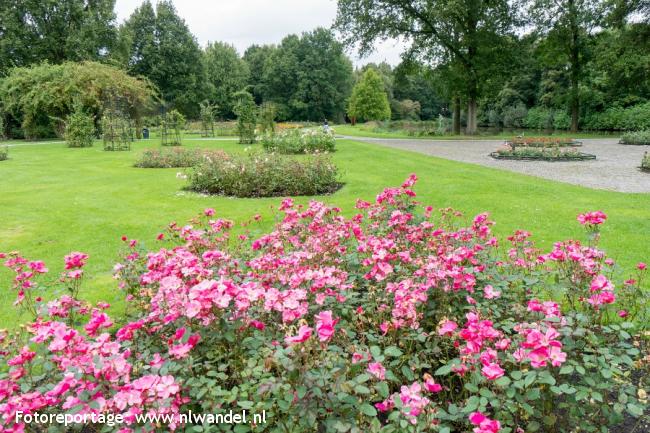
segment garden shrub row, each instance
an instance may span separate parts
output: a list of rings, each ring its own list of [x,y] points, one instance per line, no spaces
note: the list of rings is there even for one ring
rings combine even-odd
[[[584,129],[597,130],[650,130],[650,102],[639,104],[627,108],[619,107],[612,107],[600,113],[595,113],[585,116],[581,125]]]
[[[135,167],[144,168],[184,168],[191,167],[198,164],[206,158],[215,159],[219,159],[228,158],[225,152],[218,150],[194,149],[175,148],[173,147],[167,150],[157,149],[145,149],[139,159],[135,164]]]
[[[650,145],[650,130],[646,130],[644,131],[628,132],[622,135],[621,140],[621,144],[638,145]]]
[[[260,140],[264,149],[268,152],[272,152],[286,154],[295,154],[333,152],[335,151],[335,138],[333,133],[320,130],[313,130],[289,129],[283,131],[268,133],[263,135]]]
[[[9,151],[8,146],[3,146],[5,147],[0,147],[0,161],[3,161],[8,159],[9,157]]]
[[[580,152],[572,147],[514,147],[506,146],[490,154],[493,158],[498,159],[531,160],[557,161],[578,160],[589,160],[596,159],[596,155]]]
[[[216,194],[239,197],[262,197],[330,194],[340,188],[337,168],[326,154],[317,154],[301,157],[290,157],[283,155],[258,152],[248,152],[243,155],[229,155],[219,158],[205,158],[191,169],[188,174],[189,182],[188,189],[201,193]]]
[[[628,416],[643,415],[642,390],[636,369],[645,353],[634,323],[647,324],[647,298],[641,290],[646,265],[640,262],[634,276],[624,283],[612,280],[613,262],[598,246],[599,228],[608,217],[599,211],[580,214],[577,220],[587,228],[587,241],[572,239],[554,243],[550,250],[539,250],[529,232],[519,230],[503,241],[495,239],[487,213],[468,220],[449,208],[437,212],[414,201],[414,175],[400,187],[385,189],[372,204],[359,199],[353,217],[344,217],[339,209],[314,201],[303,207],[286,198],[280,206],[281,219],[271,232],[255,236],[230,234],[234,223],[217,217],[211,208],[189,225],[171,225],[158,251],[146,251],[137,241],[125,239],[124,259],[113,269],[129,305],[125,317],[114,320],[106,314],[107,303],[90,305],[77,300],[89,256],[76,252],[65,257],[65,272],[61,278],[48,278],[46,264],[13,253],[0,255],[15,273],[16,305],[34,316],[34,322],[3,335],[0,423],[6,431],[35,431],[15,414],[52,413],[121,415],[126,423],[105,431],[170,431],[183,426],[173,424],[134,426],[135,414],[165,414],[233,412],[266,413],[267,424],[256,426],[261,431],[457,432],[500,433],[551,431],[560,433],[605,431]],[[62,289],[66,294],[47,303],[40,296]],[[63,432],[65,428],[51,425],[48,431]],[[215,430],[207,424],[192,431]]]

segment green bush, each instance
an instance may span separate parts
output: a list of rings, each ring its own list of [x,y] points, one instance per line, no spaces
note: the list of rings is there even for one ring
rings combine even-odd
[[[199,164],[205,158],[209,158],[213,159],[222,158],[226,156],[223,151],[216,150],[216,151],[201,149],[194,149],[172,148],[168,150],[152,149],[145,149],[139,159],[133,166],[143,168],[184,168],[193,166]]]
[[[87,112],[99,118],[108,94],[128,102],[128,109],[136,119],[142,114],[156,92],[148,80],[129,76],[126,72],[116,67],[94,62],[66,63],[55,65],[45,63],[37,66],[22,68],[14,68],[0,83],[0,100],[7,114],[19,122],[26,138],[39,138],[50,137],[61,132],[58,119],[65,119],[76,109],[75,104],[81,104]]]
[[[645,171],[650,171],[650,155],[646,152],[645,152],[643,157],[641,165],[641,169]]]
[[[650,130],[646,130],[644,131],[630,132],[623,134],[620,141],[622,144],[639,145],[650,145]]]
[[[266,151],[287,154],[295,154],[325,152],[333,152],[335,149],[335,139],[332,133],[319,130],[306,130],[294,129],[280,132],[275,134],[271,133],[266,134],[261,138],[261,142]]]
[[[189,189],[197,192],[239,197],[262,197],[316,195],[332,193],[340,187],[337,168],[326,155],[313,155],[297,158],[283,155],[252,152],[244,155],[225,155],[220,158],[206,158],[189,172]]]
[[[91,147],[95,136],[94,118],[86,113],[81,106],[77,106],[74,112],[68,116],[65,122],[65,139],[68,147],[74,148]]]
[[[503,126],[507,128],[521,128],[524,124],[527,114],[527,110],[524,104],[519,104],[504,108],[502,115]]]
[[[550,161],[579,160],[596,159],[593,155],[583,153],[572,147],[517,147],[513,148],[508,146],[498,150],[490,155],[496,158],[509,159],[532,159]]]
[[[8,146],[4,146],[6,147],[0,148],[0,161],[3,161],[8,159]]]
[[[584,128],[595,130],[627,130],[631,131],[640,130],[650,130],[650,102],[639,104],[627,108],[615,107],[610,108],[600,113],[595,113],[585,116],[582,123]]]
[[[257,108],[251,94],[246,91],[240,91],[232,96],[238,100],[233,110],[237,116],[237,127],[239,138],[239,142],[242,144],[251,144],[255,142],[255,130],[257,123]]]

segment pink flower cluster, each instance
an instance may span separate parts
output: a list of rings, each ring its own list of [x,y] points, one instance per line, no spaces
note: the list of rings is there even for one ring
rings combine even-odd
[[[607,218],[607,215],[601,211],[593,211],[591,212],[587,212],[583,214],[579,214],[577,217],[577,221],[582,225],[595,226],[603,224]]]

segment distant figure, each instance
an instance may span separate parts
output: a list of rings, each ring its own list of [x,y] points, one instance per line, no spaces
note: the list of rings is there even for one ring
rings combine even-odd
[[[327,120],[325,120],[323,126],[323,130],[325,133],[329,133],[330,132],[330,128]]]

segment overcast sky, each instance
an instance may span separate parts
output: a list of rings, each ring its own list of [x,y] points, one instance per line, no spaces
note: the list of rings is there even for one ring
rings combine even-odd
[[[288,34],[309,31],[319,26],[330,27],[336,17],[336,0],[172,0],[178,12],[203,47],[209,41],[221,41],[233,44],[242,55],[247,47],[253,44],[263,44],[278,43]],[[384,60],[393,65],[399,64],[402,45],[393,41],[388,41],[379,45],[376,51],[365,58],[359,59],[356,52],[348,52],[355,64],[360,65],[370,62],[380,62]],[[118,22],[123,22],[144,0],[116,0],[116,9]]]

